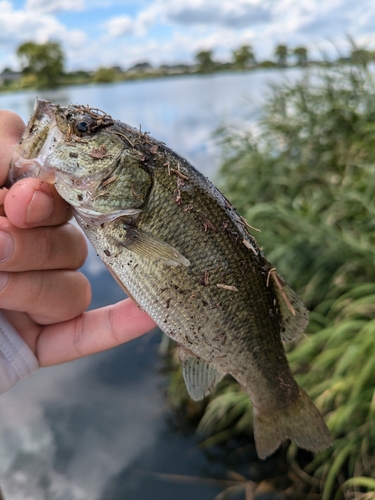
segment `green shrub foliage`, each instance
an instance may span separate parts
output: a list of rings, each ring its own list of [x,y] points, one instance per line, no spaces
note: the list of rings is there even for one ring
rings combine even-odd
[[[295,345],[287,346],[290,363],[299,382],[315,401],[325,418],[334,436],[334,447],[316,456],[304,471],[312,477],[310,490],[321,494],[324,500],[332,498],[375,498],[375,482],[367,479],[375,477],[375,206],[375,81],[371,73],[364,68],[345,68],[308,73],[297,83],[285,83],[272,89],[263,110],[262,119],[248,131],[221,131],[224,153],[220,179],[222,190],[248,222],[261,230],[260,234],[254,234],[269,259],[297,291],[310,310],[310,323],[305,337]],[[233,382],[225,382],[208,404],[199,428],[211,432],[210,443],[250,428],[251,405],[245,393]]]

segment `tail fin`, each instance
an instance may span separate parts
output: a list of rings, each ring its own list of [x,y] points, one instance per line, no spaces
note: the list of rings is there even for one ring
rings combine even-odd
[[[320,413],[306,393],[300,387],[300,395],[296,402],[289,406],[279,411],[276,410],[271,413],[259,413],[254,407],[254,414],[253,419],[255,442],[258,456],[263,459],[275,451],[279,446],[283,440],[289,438],[300,447],[315,452],[322,451],[332,445],[332,437]]]

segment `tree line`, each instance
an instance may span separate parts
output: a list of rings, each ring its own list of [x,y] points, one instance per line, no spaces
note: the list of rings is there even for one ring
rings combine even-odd
[[[287,47],[286,45],[281,44],[276,46],[274,52],[275,60],[258,62],[256,58],[255,54],[251,45],[244,45],[239,48],[232,51],[232,59],[229,63],[234,69],[247,69],[258,66],[273,66],[286,67],[291,58],[294,58],[294,64],[300,66],[306,66],[308,63],[308,52],[307,48],[302,46],[292,49]],[[228,65],[228,63],[218,63],[213,60],[213,51],[211,50],[198,52],[195,57],[201,71],[207,71],[215,69],[215,66]]]
[[[60,44],[52,41],[40,44],[30,41],[20,45],[17,50],[17,54],[22,70],[22,76],[21,87],[54,88],[61,84],[74,83],[86,83],[90,81],[99,82],[109,82],[122,79],[149,76],[159,76],[176,73],[208,73],[225,70],[245,70],[257,68],[298,66],[305,67],[310,64],[318,64],[318,61],[310,60],[307,47],[299,46],[292,48],[284,44],[280,44],[275,47],[272,59],[259,61],[251,45],[243,45],[232,51],[230,60],[223,62],[215,60],[213,50],[203,50],[195,53],[195,64],[191,65],[180,64],[171,66],[163,65],[158,68],[154,68],[147,62],[139,63],[126,71],[119,68],[99,68],[91,73],[83,71],[65,72],[65,56]],[[351,50],[348,56],[339,58],[336,62],[351,62],[355,64],[367,64],[375,59],[375,52],[358,47],[350,37]]]

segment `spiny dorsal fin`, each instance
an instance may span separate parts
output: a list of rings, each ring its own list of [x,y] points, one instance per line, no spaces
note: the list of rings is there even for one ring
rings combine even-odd
[[[288,342],[294,341],[303,334],[308,323],[308,312],[301,300],[297,296],[295,292],[291,288],[276,272],[275,268],[272,268],[269,272],[268,278],[273,280],[274,284],[274,288],[277,298],[282,320],[281,325],[281,337],[283,341]]]
[[[179,358],[182,365],[183,375],[187,389],[191,398],[196,401],[201,400],[211,392],[218,382],[222,379],[225,374],[219,371],[207,362],[189,352],[181,346],[179,346]]]
[[[141,256],[150,260],[172,266],[179,266],[177,265],[189,266],[190,262],[176,249],[167,243],[161,240],[149,233],[127,224],[124,224],[124,238],[118,241],[120,245]]]

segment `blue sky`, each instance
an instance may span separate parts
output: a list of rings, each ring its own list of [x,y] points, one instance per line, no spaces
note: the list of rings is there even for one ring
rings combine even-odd
[[[30,40],[41,42],[52,40],[60,42],[65,52],[67,69],[94,69],[100,66],[118,65],[126,69],[138,62],[148,61],[155,66],[180,62],[192,63],[198,50],[213,50],[216,60],[228,60],[233,50],[244,44],[252,45],[258,59],[272,58],[274,47],[283,42],[292,48],[301,45],[307,46],[311,57],[345,55],[349,49],[347,34],[351,35],[359,46],[375,49],[375,2],[371,0],[280,0],[49,0],[0,0],[0,71],[5,67],[18,68],[18,61],[14,53],[20,43]]]

